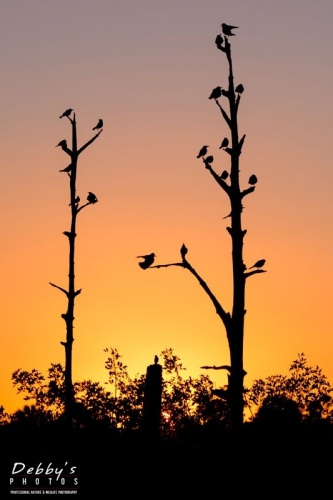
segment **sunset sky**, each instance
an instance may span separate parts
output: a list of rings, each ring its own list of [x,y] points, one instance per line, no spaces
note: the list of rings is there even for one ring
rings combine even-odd
[[[62,231],[69,230],[70,218],[68,176],[58,171],[68,165],[68,157],[56,144],[63,139],[72,139],[69,120],[58,118],[66,108],[75,108],[80,146],[92,137],[99,117],[104,120],[104,131],[79,158],[77,190],[83,201],[90,190],[100,200],[78,214],[76,249],[76,285],[83,292],[76,300],[73,363],[73,380],[107,381],[104,347],[117,347],[132,376],[142,372],[165,347],[172,347],[187,368],[187,375],[198,376],[202,365],[229,364],[229,353],[225,331],[208,297],[189,272],[179,267],[141,271],[136,256],[155,252],[157,264],[180,261],[180,246],[186,243],[189,261],[207,283],[228,312],[232,304],[231,243],[223,217],[230,212],[228,198],[196,157],[203,144],[209,144],[216,171],[228,170],[230,157],[218,147],[229,131],[215,103],[207,98],[214,86],[227,86],[228,67],[224,54],[217,50],[214,42],[223,22],[239,27],[231,41],[235,80],[246,87],[239,106],[239,131],[247,135],[240,161],[241,188],[246,188],[249,175],[255,174],[259,179],[255,192],[244,199],[243,226],[248,231],[244,241],[244,259],[247,266],[264,257],[267,272],[247,279],[244,364],[247,387],[256,379],[288,371],[289,364],[303,351],[311,365],[319,365],[333,384],[332,286],[333,278],[332,132],[333,118],[333,0],[279,0],[168,0],[58,0],[53,2],[12,0],[2,3],[0,38],[1,77],[1,137],[0,158],[1,180],[1,334],[0,403],[9,412],[23,406],[23,399],[12,386],[11,375],[15,369],[47,371],[51,363],[64,363],[65,323],[60,317],[67,305],[63,294],[49,285],[50,281],[67,288],[68,242]],[[226,383],[226,372],[208,372],[218,387]]]

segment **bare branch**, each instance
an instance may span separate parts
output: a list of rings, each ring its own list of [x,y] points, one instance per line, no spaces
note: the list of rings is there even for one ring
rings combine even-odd
[[[241,192],[241,199],[247,195],[255,191],[255,186],[253,186],[251,187],[246,189]]]
[[[103,129],[101,129],[96,135],[80,148],[77,152],[78,155],[82,152],[91,144],[98,138],[101,133],[102,133]]]
[[[86,203],[80,207],[76,210],[78,214],[83,208],[84,208],[89,205],[91,205],[91,203],[89,202],[87,203]]]
[[[231,129],[231,121],[229,117],[216,98],[215,101],[218,106],[219,107],[222,114],[230,129]]]
[[[241,96],[239,95],[241,94],[238,94],[235,102],[236,112],[238,111],[238,108]]]
[[[231,374],[231,367],[228,365],[218,366],[212,365],[214,366],[203,366],[199,368],[204,369],[208,369],[219,370],[224,369],[230,372]]]
[[[203,160],[205,167],[209,171],[216,181],[221,187],[229,196],[230,193],[230,186],[214,171],[209,163],[205,161],[204,157]]]
[[[241,154],[243,145],[246,137],[246,134],[244,134],[240,140],[238,146],[239,155]]]
[[[248,273],[244,273],[244,275],[245,279],[255,274],[267,272],[266,270],[258,269],[253,271],[252,271]]]
[[[61,291],[68,297],[69,295],[67,291],[61,287],[53,283],[49,282],[50,285],[60,290]]]

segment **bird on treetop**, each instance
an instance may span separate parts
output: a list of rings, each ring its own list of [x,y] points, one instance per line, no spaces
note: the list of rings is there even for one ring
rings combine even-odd
[[[199,158],[206,155],[207,153],[207,148],[209,147],[208,145],[204,145],[199,152],[198,156],[196,157]]]
[[[219,86],[215,88],[214,88],[211,93],[209,97],[209,99],[219,99],[217,98],[221,97],[223,89]]]
[[[186,254],[188,253],[188,250],[184,243],[183,244],[180,250],[181,256],[184,260]]]
[[[98,202],[98,200],[96,196],[92,192],[88,192],[87,200],[89,203],[94,204]]]
[[[263,267],[266,261],[267,260],[264,259],[257,261],[254,265],[249,268],[249,269],[254,268],[259,268]]]
[[[224,138],[222,141],[221,145],[219,149],[224,148],[226,148],[228,146],[229,142],[228,138]]]
[[[214,157],[212,156],[208,156],[205,161],[210,164],[211,163],[214,161]]]
[[[65,140],[63,140],[59,142],[56,146],[56,147],[61,146],[62,148],[66,148],[67,146],[67,141]]]
[[[229,174],[225,169],[220,176],[222,178],[220,179],[226,180],[228,178]]]
[[[58,171],[60,172],[67,172],[67,173],[71,171],[72,169],[72,164],[69,165],[63,169],[61,170]]]
[[[157,364],[159,360],[158,356],[156,354],[154,357],[154,363]]]
[[[154,262],[154,258],[157,256],[153,253],[151,253],[151,254],[139,256],[136,257],[139,258],[143,258],[144,260],[143,262],[139,262],[139,266],[144,270],[151,266]]]
[[[237,93],[242,94],[244,91],[244,86],[241,84],[240,84],[236,86],[235,91]]]
[[[59,118],[65,117],[69,117],[73,110],[73,109],[70,108],[66,110]]]
[[[227,36],[235,36],[235,34],[230,31],[239,27],[233,26],[228,25],[224,23],[221,25],[223,34]]]
[[[97,124],[92,130],[97,130],[102,128],[103,126],[103,120],[101,119],[100,118]]]
[[[256,176],[255,175],[251,175],[248,181],[248,182],[250,185],[254,185],[256,184],[258,180]]]

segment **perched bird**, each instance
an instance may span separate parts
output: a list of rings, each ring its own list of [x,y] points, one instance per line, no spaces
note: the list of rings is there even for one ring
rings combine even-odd
[[[72,169],[72,164],[69,165],[63,169],[61,170],[58,171],[60,172],[67,172],[67,173],[71,171]]]
[[[242,84],[239,84],[237,87],[236,85],[235,92],[241,94],[244,92],[244,86]]]
[[[61,146],[62,148],[66,148],[67,146],[67,141],[65,140],[63,140],[59,142],[56,146],[56,147]]]
[[[208,156],[205,161],[210,164],[211,163],[214,161],[214,157],[212,156]]]
[[[219,34],[219,36],[218,34],[215,40],[215,42],[217,46],[222,45],[224,41],[223,37]]]
[[[257,261],[254,265],[249,268],[249,269],[254,268],[259,268],[263,267],[266,261],[267,260],[264,259]]]
[[[182,259],[184,259],[186,254],[188,253],[188,249],[186,247],[184,243],[183,244],[180,250],[181,255]]]
[[[96,196],[92,192],[88,192],[87,201],[92,204],[96,204],[94,203],[98,202],[98,200]]]
[[[228,178],[229,174],[225,169],[220,176],[222,178],[220,179],[226,180]]]
[[[258,180],[256,176],[255,175],[251,175],[248,181],[248,182],[250,185],[254,185],[256,184]]]
[[[219,86],[215,88],[214,88],[211,93],[209,97],[209,99],[219,99],[217,98],[221,97],[223,89]]]
[[[221,145],[219,149],[224,148],[226,148],[228,146],[229,142],[228,138],[224,138],[222,141]]]
[[[150,254],[141,256],[137,256],[137,258],[143,258],[144,260],[143,262],[139,262],[139,266],[144,270],[151,266],[153,264],[155,256],[157,256],[153,253]]]
[[[199,158],[206,155],[207,153],[207,148],[209,147],[208,145],[204,145],[199,152],[198,156],[196,157]]]
[[[233,32],[232,34],[232,30],[237,28],[239,27],[233,26],[228,25],[224,23],[220,26],[222,26],[222,31],[224,35],[229,36],[235,36],[235,35]]]
[[[65,117],[69,117],[73,110],[73,109],[70,108],[66,110],[59,118]]]
[[[100,118],[97,124],[92,130],[97,130],[102,128],[103,126],[103,120],[101,119]]]
[[[154,357],[154,363],[157,364],[159,360],[158,356],[156,354]]]

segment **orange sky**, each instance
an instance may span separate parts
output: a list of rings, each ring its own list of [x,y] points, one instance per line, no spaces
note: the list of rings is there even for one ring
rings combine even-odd
[[[286,373],[292,360],[303,350],[310,364],[319,365],[333,383],[331,310],[332,306],[332,121],[333,111],[332,88],[332,0],[279,2],[272,5],[263,0],[227,0],[176,0],[164,4],[151,0],[126,0],[114,6],[107,0],[45,3],[39,0],[26,3],[15,0],[3,6],[1,21],[1,136],[0,161],[2,194],[0,204],[2,217],[1,264],[2,288],[0,402],[10,412],[24,404],[12,388],[11,375],[16,368],[46,372],[51,363],[64,362],[64,323],[60,316],[66,309],[65,297],[47,283],[67,287],[68,243],[62,232],[69,229],[68,178],[58,170],[68,165],[68,156],[55,146],[61,139],[70,139],[70,124],[57,118],[67,107],[75,108],[80,145],[92,137],[92,128],[101,117],[105,124],[103,134],[79,157],[78,192],[83,200],[89,190],[96,194],[100,202],[79,213],[76,262],[76,284],[84,292],[76,299],[74,357],[74,380],[107,380],[104,347],[117,347],[131,375],[142,373],[162,349],[172,346],[192,376],[200,375],[200,365],[230,362],[224,329],[210,301],[191,274],[180,268],[140,270],[136,256],[155,252],[157,263],[176,262],[183,241],[189,249],[188,260],[210,286],[225,308],[230,311],[232,293],[230,240],[223,217],[230,212],[227,198],[196,157],[202,144],[209,144],[217,172],[228,168],[228,155],[217,149],[228,130],[215,104],[207,99],[213,87],[227,85],[227,63],[213,43],[223,21],[240,27],[232,41],[235,81],[245,86],[239,113],[239,132],[247,135],[241,158],[241,183],[246,188],[249,175],[256,174],[259,180],[255,193],[246,197],[242,226],[247,229],[243,256],[248,266],[265,257],[267,273],[254,276],[247,281],[245,348],[246,384],[275,373]],[[217,385],[225,384],[226,373],[210,373]]]

